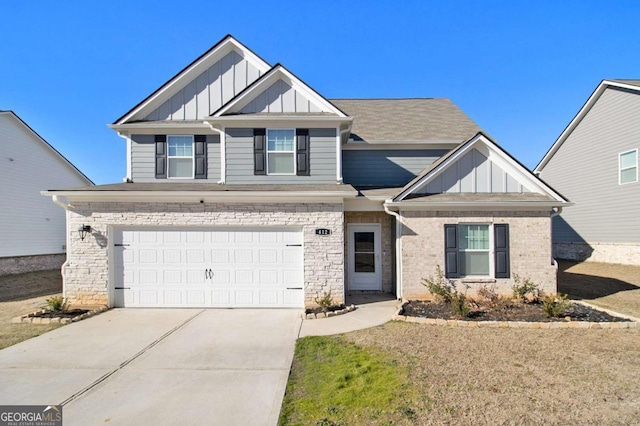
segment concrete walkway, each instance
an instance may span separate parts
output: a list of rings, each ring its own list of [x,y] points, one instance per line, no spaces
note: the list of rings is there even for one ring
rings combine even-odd
[[[334,317],[310,320],[304,320],[299,333],[299,337],[312,336],[318,336],[338,334],[372,327],[386,323],[397,313],[400,302],[387,294],[371,294],[363,293],[353,295],[347,298],[348,304],[355,304],[357,308],[355,311],[342,315]]]

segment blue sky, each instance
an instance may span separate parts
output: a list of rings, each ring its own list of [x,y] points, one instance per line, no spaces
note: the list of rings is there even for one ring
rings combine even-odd
[[[125,174],[125,142],[106,126],[118,118],[229,32],[271,64],[280,62],[327,98],[414,97],[448,97],[500,144],[528,167],[533,168],[603,78],[640,78],[640,57],[636,47],[640,34],[637,18],[640,6],[638,1],[356,1],[179,1],[32,1],[3,1],[0,43],[0,109],[12,109],[97,184],[119,182]]]

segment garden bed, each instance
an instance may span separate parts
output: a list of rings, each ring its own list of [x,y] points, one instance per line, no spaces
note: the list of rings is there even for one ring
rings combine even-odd
[[[101,307],[95,310],[77,309],[63,310],[59,311],[45,310],[41,310],[25,315],[11,319],[13,323],[22,323],[43,324],[58,323],[65,324],[79,321],[107,310],[107,307]]]
[[[302,319],[314,319],[331,317],[348,313],[354,311],[356,308],[354,304],[347,306],[343,304],[341,305],[337,305],[331,306],[325,309],[321,307],[306,308],[303,313]]]
[[[403,304],[398,315],[403,316],[450,320],[483,321],[543,322],[565,322],[570,321],[595,322],[599,323],[606,322],[631,322],[630,319],[613,316],[605,312],[580,304],[575,303],[565,311],[561,317],[547,317],[543,311],[541,303],[526,303],[515,301],[511,302],[510,306],[500,309],[478,306],[472,307],[468,317],[462,318],[452,313],[451,306],[445,303],[437,303],[429,301],[422,301],[412,300]]]

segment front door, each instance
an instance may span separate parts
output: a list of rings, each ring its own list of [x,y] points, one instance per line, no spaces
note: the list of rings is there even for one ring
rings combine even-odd
[[[381,273],[381,227],[377,224],[372,225],[348,225],[349,253],[349,290],[382,290]]]

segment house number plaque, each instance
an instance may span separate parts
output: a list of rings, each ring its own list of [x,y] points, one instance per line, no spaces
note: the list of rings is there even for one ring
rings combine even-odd
[[[318,235],[322,236],[326,236],[331,234],[331,230],[329,229],[324,228],[320,228],[315,230],[315,234]]]

